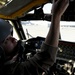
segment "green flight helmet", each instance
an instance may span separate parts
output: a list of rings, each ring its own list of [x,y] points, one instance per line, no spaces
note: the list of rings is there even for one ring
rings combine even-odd
[[[5,38],[9,35],[10,35],[13,30],[13,29],[12,25],[11,25],[6,21],[2,19],[0,19],[0,44],[4,39],[5,41]]]

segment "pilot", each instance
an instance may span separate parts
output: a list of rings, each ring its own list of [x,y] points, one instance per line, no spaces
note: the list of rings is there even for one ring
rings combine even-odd
[[[24,58],[24,54],[25,50],[24,43],[21,42],[23,41],[15,39],[11,34],[12,26],[7,22],[2,19],[0,19],[0,75],[45,75],[43,74],[47,75],[47,72],[49,68],[53,65],[56,59],[56,56],[58,49],[59,38],[60,24],[61,17],[65,11],[69,4],[69,0],[53,0],[52,14],[51,21],[51,26],[46,38],[45,37],[45,41],[42,43],[40,52],[37,53],[32,57],[28,59],[26,59]]]

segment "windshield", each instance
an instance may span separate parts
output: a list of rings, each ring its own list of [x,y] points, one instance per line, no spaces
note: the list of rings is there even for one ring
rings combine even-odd
[[[22,25],[27,38],[28,39],[34,37],[46,37],[46,35],[48,31],[50,26],[50,22],[44,21],[22,21]]]
[[[27,38],[28,39],[34,37],[44,37],[45,38],[47,34],[50,27],[51,22],[47,21],[22,21],[22,25]],[[60,35],[62,40],[68,41],[75,42],[75,22],[71,22],[61,21],[60,24],[61,24],[60,27]]]
[[[29,21],[21,21],[22,26],[26,36],[26,39],[29,39],[35,37],[44,37],[45,38],[47,34],[50,27],[51,22],[43,20],[31,20]],[[71,42],[75,42],[75,22],[69,21],[61,21],[60,24],[60,32],[61,40],[70,41]],[[51,5],[53,4],[49,3],[45,5],[43,9],[45,14],[46,12],[48,14],[49,13],[50,14],[51,13],[51,9],[48,8],[53,6]],[[35,11],[32,11],[28,13],[32,13]]]

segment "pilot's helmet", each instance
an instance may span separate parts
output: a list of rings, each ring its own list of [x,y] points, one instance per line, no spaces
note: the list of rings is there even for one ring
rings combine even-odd
[[[0,19],[0,44],[10,33],[11,35],[11,33],[13,29],[12,25],[11,25],[6,21],[2,19]]]

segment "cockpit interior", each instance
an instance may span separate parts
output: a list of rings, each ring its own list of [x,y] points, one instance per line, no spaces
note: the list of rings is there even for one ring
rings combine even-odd
[[[50,7],[52,6],[52,0],[0,0],[0,18],[1,18],[7,21],[12,24],[12,25],[14,29],[13,34],[14,37],[17,37],[14,34],[15,32],[18,38],[19,39],[25,41],[26,41],[26,43],[27,57],[28,58],[32,55],[33,55],[40,50],[41,45],[43,41],[44,41],[46,36],[45,33],[46,32],[48,31],[50,25],[51,17]],[[48,75],[75,75],[75,39],[72,41],[62,39],[62,35],[63,34],[65,33],[71,35],[72,34],[66,33],[67,32],[65,31],[61,35],[61,31],[60,33],[59,40],[59,49],[57,54],[56,61],[52,67],[51,67]],[[65,13],[63,15],[61,19],[61,21],[72,22],[73,22],[73,25],[65,26],[64,25],[63,23],[63,26],[61,25],[63,28],[60,28],[63,29],[65,27],[66,27],[65,30],[68,29],[72,28],[73,35],[75,34],[74,32],[75,28],[74,30],[75,24],[75,0],[69,0],[69,6]],[[37,30],[36,34],[35,36],[35,31],[33,30]],[[43,31],[45,30],[41,28],[44,27],[46,31]],[[47,5],[50,5],[48,6],[45,8],[46,4]],[[46,11],[49,10],[48,14]],[[73,39],[71,36],[69,36],[69,37]],[[38,23],[38,24],[36,23],[37,21]],[[41,33],[44,32],[43,34]],[[39,29],[40,27],[41,29]],[[67,36],[66,34],[65,36]],[[44,10],[45,9],[45,12]],[[43,25],[40,25],[41,24]]]

